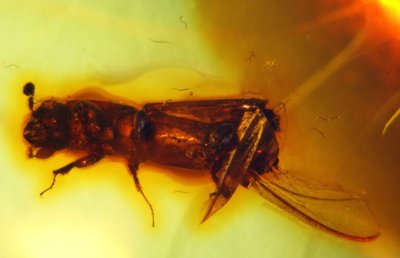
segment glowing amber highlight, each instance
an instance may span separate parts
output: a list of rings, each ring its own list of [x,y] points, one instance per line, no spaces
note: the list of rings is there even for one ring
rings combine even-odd
[[[379,2],[393,15],[399,22],[400,20],[400,2],[396,0],[379,0]]]

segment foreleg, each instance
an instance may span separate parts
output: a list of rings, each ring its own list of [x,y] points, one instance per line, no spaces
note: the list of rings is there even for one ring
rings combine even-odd
[[[61,174],[62,175],[67,174],[72,168],[76,167],[78,168],[87,167],[96,163],[104,157],[106,155],[102,152],[93,152],[86,156],[85,156],[58,169],[53,171],[53,180],[51,184],[47,189],[43,190],[40,194],[41,196],[46,192],[53,188],[54,185],[56,180],[57,175]]]

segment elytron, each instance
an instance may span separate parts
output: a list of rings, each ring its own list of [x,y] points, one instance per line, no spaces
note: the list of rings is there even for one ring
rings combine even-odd
[[[280,131],[279,117],[273,109],[267,107],[268,102],[263,99],[231,99],[149,103],[139,108],[107,100],[75,99],[60,100],[52,98],[41,101],[36,108],[34,99],[35,87],[32,83],[27,83],[23,91],[28,97],[28,106],[31,112],[22,135],[29,144],[29,157],[45,159],[62,150],[86,152],[83,156],[53,171],[53,182],[42,194],[54,187],[57,175],[66,175],[71,169],[91,166],[107,156],[118,156],[124,159],[137,189],[144,198],[150,208],[154,227],[154,212],[151,204],[142,189],[137,173],[140,163],[147,162],[201,171],[208,170],[216,186],[215,192],[209,195],[209,205],[202,221],[203,223],[227,203],[239,185],[257,189],[262,196],[307,223],[334,234],[350,239],[364,241],[376,238],[379,234],[373,215],[365,203],[357,196],[339,189],[324,185],[297,177],[278,167],[279,147],[276,134]]]

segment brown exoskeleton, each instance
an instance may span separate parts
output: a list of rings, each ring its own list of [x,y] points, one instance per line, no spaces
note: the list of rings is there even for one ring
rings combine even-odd
[[[216,190],[210,197],[209,207],[202,221],[202,223],[226,204],[240,184],[245,187],[254,186],[262,196],[306,222],[340,236],[356,240],[370,240],[380,235],[373,215],[359,197],[341,190],[296,177],[278,167],[278,156],[279,150],[276,134],[279,129],[279,116],[271,109],[266,108],[267,101],[260,99],[234,99],[191,101],[146,104],[140,109],[127,105],[101,100],[73,99],[63,102],[52,99],[45,100],[34,110],[34,87],[32,83],[27,83],[23,93],[29,97],[29,107],[32,113],[23,133],[24,138],[30,143],[30,156],[40,158],[49,158],[54,152],[65,149],[86,151],[87,155],[53,171],[53,182],[41,194],[53,188],[57,175],[67,174],[72,168],[86,167],[96,163],[108,155],[120,156],[126,159],[129,170],[133,177],[136,187],[150,207],[154,224],[154,214],[152,206],[143,192],[137,174],[139,164],[148,161],[169,166],[201,170],[209,170],[216,185]]]

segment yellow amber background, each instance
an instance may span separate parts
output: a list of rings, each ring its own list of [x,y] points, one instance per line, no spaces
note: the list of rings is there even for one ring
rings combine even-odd
[[[292,257],[400,257],[399,239],[400,225],[399,186],[400,122],[394,118],[382,136],[385,125],[400,107],[400,52],[396,17],[374,1],[307,0],[295,1],[170,1],[103,1],[6,1],[0,0],[0,126],[0,257]],[[207,205],[208,195],[215,188],[208,174],[162,167],[152,164],[142,164],[139,173],[141,183],[155,210],[157,227],[151,228],[150,213],[121,159],[106,159],[91,168],[73,170],[67,176],[59,177],[54,189],[40,199],[39,193],[51,182],[51,172],[78,157],[62,152],[47,160],[28,159],[26,155],[27,146],[22,137],[22,130],[29,113],[21,87],[28,81],[35,82],[37,102],[50,97],[63,98],[89,88],[108,92],[111,99],[124,99],[139,106],[150,101],[190,100],[239,96],[256,96],[270,99],[272,108],[285,101],[287,111],[281,110],[282,130],[279,136],[282,150],[281,166],[297,174],[329,184],[336,184],[363,196],[375,212],[382,226],[382,236],[370,243],[354,242],[335,237],[310,227],[286,214],[268,203],[255,192],[240,187],[230,202],[206,223],[198,225]]]

